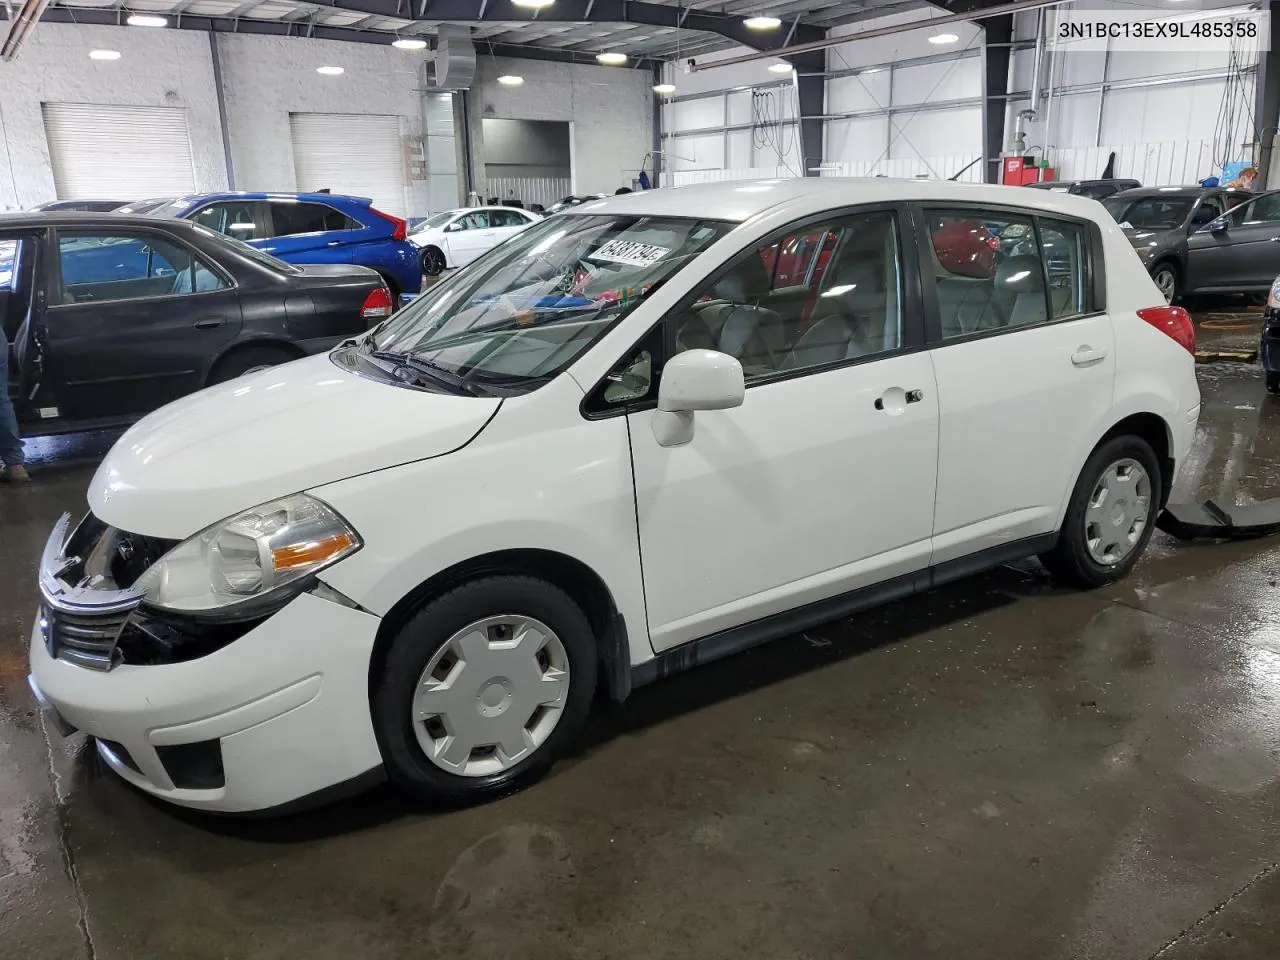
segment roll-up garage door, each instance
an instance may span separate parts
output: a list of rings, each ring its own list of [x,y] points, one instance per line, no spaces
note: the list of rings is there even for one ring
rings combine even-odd
[[[130,200],[190,194],[195,190],[191,148],[185,107],[128,106],[47,102],[42,104],[44,124],[58,199],[81,199],[96,198]]]
[[[297,189],[303,193],[327,189],[331,192],[372,198],[374,206],[388,213],[403,216],[406,211],[406,180],[400,135],[400,118],[392,116],[304,113],[290,113],[290,119]]]

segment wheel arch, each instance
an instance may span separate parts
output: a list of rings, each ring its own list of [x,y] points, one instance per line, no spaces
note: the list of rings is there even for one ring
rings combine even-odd
[[[629,696],[631,685],[630,658],[626,626],[607,584],[590,566],[567,554],[546,549],[522,548],[496,551],[459,562],[420,583],[395,603],[381,620],[371,654],[368,679],[370,702],[396,634],[424,604],[456,587],[479,578],[498,575],[524,575],[545,581],[562,590],[580,606],[590,622],[597,644],[601,665],[600,676],[611,698],[618,702]]]
[[[203,377],[202,387],[210,386],[214,371],[229,358],[245,350],[261,348],[278,349],[290,355],[293,360],[305,357],[306,353],[298,344],[287,339],[271,336],[260,336],[234,341],[223,348],[209,363]]]
[[[1150,412],[1139,412],[1126,415],[1106,431],[1090,451],[1089,455],[1103,444],[1118,436],[1129,435],[1138,436],[1149,444],[1155,453],[1161,469],[1161,486],[1159,507],[1163,508],[1168,501],[1172,487],[1174,470],[1173,449],[1173,432],[1167,420],[1158,414]]]

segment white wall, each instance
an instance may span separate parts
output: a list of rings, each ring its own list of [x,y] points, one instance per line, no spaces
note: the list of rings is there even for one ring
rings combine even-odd
[[[56,198],[41,109],[42,101],[186,108],[196,186],[202,190],[227,189],[227,176],[216,101],[208,35],[198,32],[39,23],[14,62],[0,62],[0,209],[27,206]],[[123,54],[120,60],[111,62],[89,60],[90,49],[111,48]]]
[[[571,161],[574,190],[579,193],[610,193],[634,180],[652,147],[652,74],[643,70],[525,60],[496,59],[478,51],[479,60],[471,97],[472,145],[477,178],[483,180],[484,158],[483,136],[480,120],[489,118],[564,121],[571,123]],[[525,82],[519,86],[498,85],[496,77],[507,74],[521,75]]]
[[[296,38],[222,34],[218,38],[229,138],[236,184],[239,189],[293,191],[297,189],[291,143],[289,113],[300,112],[399,116],[403,144],[421,149],[421,104],[419,90],[423,55],[380,45]],[[428,206],[426,182],[405,178],[409,185],[403,205],[396,214],[425,215]],[[335,77],[318,75],[315,68],[324,65],[342,65],[346,73]]]

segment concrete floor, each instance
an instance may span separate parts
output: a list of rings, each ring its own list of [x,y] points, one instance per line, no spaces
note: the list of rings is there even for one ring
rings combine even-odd
[[[1052,590],[1035,567],[1011,568],[801,635],[639,691],[625,706],[598,709],[590,745],[531,791],[484,807],[446,814],[419,814],[387,790],[281,821],[221,821],[168,808],[145,798],[102,769],[84,745],[44,732],[23,684],[35,557],[59,511],[80,511],[92,464],[111,436],[33,445],[37,484],[0,493],[0,958],[31,960],[498,958],[966,958],[1275,958],[1280,945],[1280,541],[1184,546],[1157,532],[1148,556],[1124,585],[1091,594]],[[1271,497],[1280,477],[1280,402],[1265,397],[1256,366],[1218,364],[1201,367],[1205,405],[1199,442],[1176,496]],[[1202,341],[1232,337],[1257,343],[1256,315],[1202,329]]]

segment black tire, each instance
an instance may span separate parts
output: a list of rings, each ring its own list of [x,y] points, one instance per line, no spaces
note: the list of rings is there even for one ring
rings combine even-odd
[[[226,382],[248,373],[289,362],[298,357],[283,347],[265,346],[252,346],[236,350],[218,361],[211,372],[208,381],[210,385]]]
[[[1093,451],[1081,472],[1071,496],[1055,548],[1039,558],[1057,582],[1065,586],[1092,589],[1116,582],[1126,576],[1144,552],[1154,529],[1162,498],[1163,482],[1160,464],[1150,445],[1139,436],[1123,435],[1108,440]],[[1124,458],[1135,460],[1146,470],[1151,486],[1151,497],[1145,527],[1129,553],[1118,562],[1110,565],[1099,563],[1090,554],[1087,545],[1085,515],[1089,501],[1105,470]]]
[[[593,631],[581,608],[559,588],[530,576],[494,576],[466,583],[424,605],[395,636],[380,675],[375,680],[372,707],[373,722],[389,780],[402,791],[426,805],[449,806],[485,802],[514,792],[539,779],[559,756],[576,742],[588,716],[597,680],[598,656]],[[413,697],[421,674],[437,650],[456,632],[477,620],[508,613],[534,617],[556,632],[569,659],[569,690],[560,720],[545,740],[533,753],[507,770],[480,778],[449,773],[428,759],[417,739],[412,718]]]
[[[1280,372],[1265,372],[1266,391],[1271,394],[1280,394]]]
[[[1168,303],[1175,303],[1182,295],[1182,280],[1180,271],[1177,265],[1171,261],[1166,261],[1157,262],[1151,269],[1151,275],[1153,280],[1163,293],[1167,292],[1164,283],[1168,283]],[[1167,282],[1161,275],[1167,276]]]
[[[428,246],[422,251],[421,258],[423,272],[426,276],[433,277],[439,276],[447,267],[446,257],[441,249],[435,246]]]

